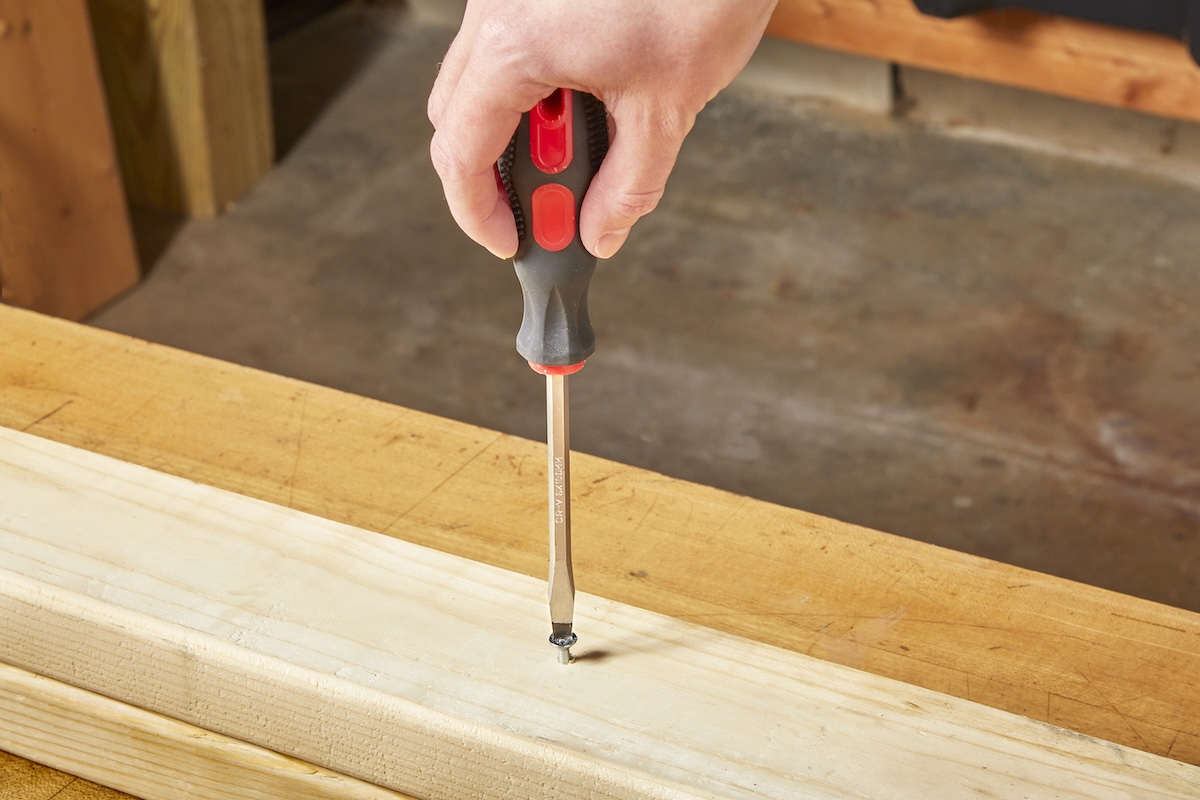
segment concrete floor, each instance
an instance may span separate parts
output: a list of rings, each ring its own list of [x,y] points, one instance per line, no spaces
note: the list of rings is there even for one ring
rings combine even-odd
[[[1200,344],[1200,192],[1151,176],[943,137],[900,121],[781,99],[742,88],[723,93],[701,116],[659,210],[637,226],[626,250],[599,270],[591,294],[599,351],[572,385],[573,443],[576,449],[706,484],[1200,611]],[[142,243],[155,262],[145,285],[93,319],[98,326],[528,437],[543,438],[543,386],[512,349],[521,303],[512,270],[472,245],[451,223],[428,159],[424,100],[451,32],[417,25],[399,12],[367,6],[336,13],[275,43],[271,56],[281,164],[231,214],[171,230],[142,217]]]

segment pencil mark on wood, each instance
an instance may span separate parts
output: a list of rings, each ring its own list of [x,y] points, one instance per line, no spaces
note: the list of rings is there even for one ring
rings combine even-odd
[[[288,490],[287,507],[294,507],[295,485],[302,453],[305,431],[306,416],[309,396],[308,389],[303,389],[300,398],[301,405],[292,471],[287,482]]]

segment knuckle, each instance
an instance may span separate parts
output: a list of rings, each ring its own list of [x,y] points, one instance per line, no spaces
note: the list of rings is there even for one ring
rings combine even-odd
[[[468,173],[467,166],[456,149],[450,141],[450,136],[442,131],[436,131],[430,143],[430,157],[435,170],[441,179],[445,182],[454,182],[462,180]]]
[[[612,207],[621,217],[635,219],[644,216],[656,208],[663,195],[665,186],[646,191],[619,191],[614,193],[611,199]]]
[[[480,54],[495,69],[505,69],[521,64],[523,59],[532,58],[537,52],[536,42],[529,40],[527,30],[529,26],[522,23],[512,11],[506,8],[495,12],[481,22],[475,36],[473,47],[474,52]]]
[[[427,102],[426,112],[429,122],[436,128],[442,115],[444,104],[436,86],[430,95]]]
[[[535,4],[519,0],[506,0],[491,3],[485,14],[480,16],[476,34],[476,43],[480,42],[489,47],[501,47],[534,36],[534,30],[540,27],[536,22],[540,16],[530,6]]]

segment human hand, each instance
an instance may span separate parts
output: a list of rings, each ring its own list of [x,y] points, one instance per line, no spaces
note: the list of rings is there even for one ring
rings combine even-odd
[[[522,114],[559,87],[587,91],[607,104],[611,146],[582,203],[579,226],[581,241],[594,256],[610,258],[625,241],[633,224],[658,204],[683,141],[700,110],[742,70],[760,40],[776,0],[469,0],[461,28],[443,61],[427,107],[435,129],[430,151],[453,217],[466,234],[500,258],[513,257],[519,245],[509,201],[497,188],[492,167],[509,143]]]

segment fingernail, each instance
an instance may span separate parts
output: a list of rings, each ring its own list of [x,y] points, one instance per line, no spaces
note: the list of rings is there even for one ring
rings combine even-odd
[[[620,230],[607,232],[600,237],[593,249],[593,253],[599,258],[603,259],[607,259],[611,257],[618,251],[625,241],[630,233],[630,228]]]
[[[509,236],[504,237],[507,241],[504,246],[498,248],[488,244],[483,245],[494,256],[502,260],[509,260],[514,257],[518,249],[519,243],[515,228],[514,228]]]

